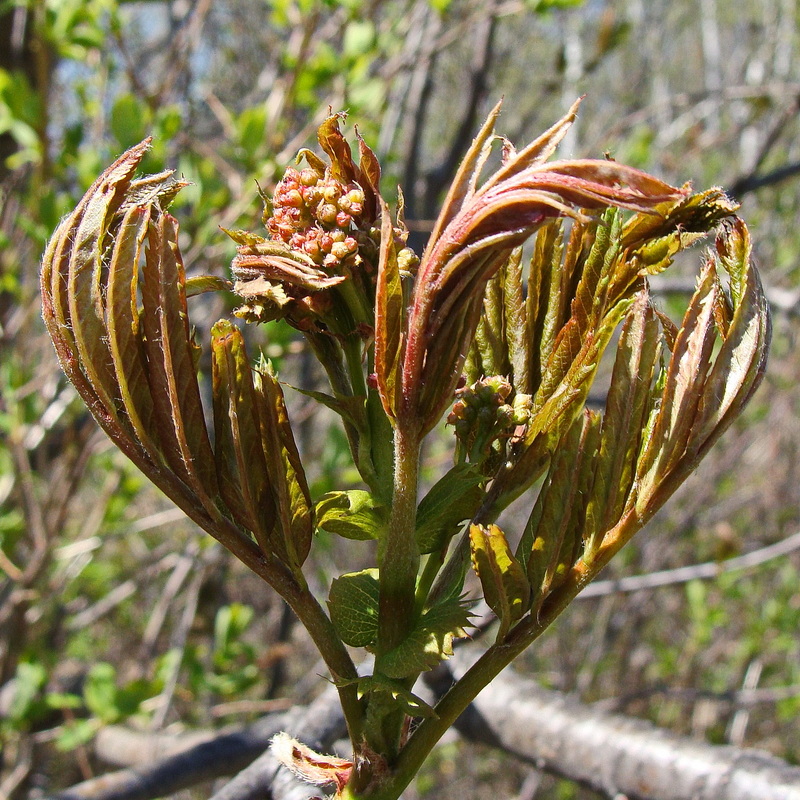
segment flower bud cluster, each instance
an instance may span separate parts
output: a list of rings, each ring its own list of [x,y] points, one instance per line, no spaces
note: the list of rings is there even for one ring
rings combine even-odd
[[[365,198],[364,192],[355,182],[345,184],[311,167],[300,170],[289,168],[275,190],[273,198],[273,213],[266,223],[272,239],[282,241],[295,250],[305,253],[316,264],[332,271],[359,251],[358,228],[362,222]]]
[[[480,379],[471,385],[456,391],[457,399],[446,421],[453,426],[461,450],[472,463],[481,462],[491,454],[493,444],[502,438],[510,438],[517,428],[527,424],[530,415],[531,395],[517,394],[508,402],[513,390],[511,383],[504,376],[489,376]]]

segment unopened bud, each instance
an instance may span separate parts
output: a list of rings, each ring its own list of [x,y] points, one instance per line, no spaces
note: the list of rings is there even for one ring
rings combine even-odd
[[[342,260],[350,255],[350,251],[344,242],[334,242],[331,249],[331,255],[340,260]]]
[[[323,190],[323,196],[326,201],[330,203],[337,203],[341,195],[341,191],[338,185],[334,183],[328,183]]]
[[[315,186],[321,177],[317,171],[311,168],[305,168],[300,172],[299,179],[301,184],[307,187]]]
[[[336,223],[337,214],[339,213],[336,206],[331,203],[320,203],[316,215],[321,222],[325,224],[332,225]]]

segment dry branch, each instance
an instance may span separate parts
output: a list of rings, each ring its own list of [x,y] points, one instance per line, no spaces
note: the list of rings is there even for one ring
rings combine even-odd
[[[800,531],[785,539],[743,555],[720,561],[705,562],[646,574],[599,581],[590,584],[577,598],[583,600],[618,593],[627,593],[685,583],[700,579],[713,579],[724,573],[749,569],[794,552],[800,548]]]
[[[146,800],[166,796],[185,788],[242,770],[264,751],[272,737],[286,725],[288,714],[273,714],[242,730],[223,734],[159,761],[145,760],[143,765],[117,771],[85,781],[59,793],[50,796],[49,800]],[[137,736],[134,751],[139,754],[153,752],[154,746],[143,745]],[[164,752],[164,737],[156,735],[154,743]],[[129,748],[130,742],[129,736],[125,740]]]
[[[213,796],[210,800],[305,800],[324,794],[321,790],[302,782],[276,760],[271,751],[267,751]],[[314,750],[328,753],[333,743],[347,733],[336,691],[330,686],[325,692],[312,702],[301,716],[288,720],[285,730],[293,736],[297,737]]]

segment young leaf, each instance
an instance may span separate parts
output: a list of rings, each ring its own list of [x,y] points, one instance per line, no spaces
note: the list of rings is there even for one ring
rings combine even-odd
[[[356,647],[371,647],[376,643],[378,634],[379,583],[377,569],[371,569],[343,575],[332,582],[328,601],[331,618],[338,634],[346,644]]]
[[[622,327],[602,425],[601,441],[590,499],[587,509],[587,520],[584,535],[586,542],[584,560],[589,562],[606,531],[610,530],[623,515],[633,483],[635,467],[644,428],[652,403],[652,383],[660,359],[661,337],[657,318],[645,289],[637,299]]]
[[[486,602],[498,617],[500,624],[497,641],[502,641],[513,623],[517,621],[530,609],[530,587],[527,576],[522,566],[512,554],[505,536],[501,529],[495,525],[485,526],[472,524],[470,528],[470,541],[473,566],[480,579]]]
[[[711,264],[704,268],[696,290],[685,315],[671,356],[657,421],[651,438],[639,464],[639,497],[637,507],[650,498],[656,487],[684,455],[700,401],[702,387],[709,369],[715,340],[714,311],[717,299],[718,283]]]
[[[718,434],[743,407],[759,384],[765,370],[771,332],[769,309],[758,275],[752,264],[752,247],[748,230],[742,219],[734,218],[717,238],[716,247],[720,264],[730,277],[731,308],[727,317],[728,328],[722,345],[704,387],[695,432],[698,453],[705,451]]]
[[[184,290],[185,274],[177,245],[178,223],[167,214],[162,214],[150,227],[148,233],[149,247],[143,273],[144,278],[142,291],[145,346],[149,368],[148,376],[161,440],[166,443],[165,455],[171,467],[201,499],[205,507],[212,508],[217,489],[213,455],[208,437],[191,348],[188,315]]]
[[[334,756],[317,753],[307,746],[292,738],[285,731],[274,736],[270,745],[270,750],[275,759],[306,783],[319,786],[335,785],[338,791],[342,790],[347,783],[353,768],[353,761]]]
[[[358,679],[356,683],[358,691],[360,697],[372,695],[384,694],[390,697],[394,706],[402,711],[408,716],[421,718],[436,717],[434,709],[426,702],[406,688],[401,681],[389,678],[383,675],[376,674]]]
[[[575,420],[556,449],[545,481],[525,529],[518,551],[519,560],[527,565],[528,578],[532,591],[532,604],[537,608],[554,586],[559,567],[570,563],[578,548],[584,524],[584,510],[587,499],[587,480],[596,451],[599,417],[587,411],[583,417]]]
[[[386,520],[385,511],[376,504],[369,492],[361,490],[352,490],[348,491],[336,491],[327,493],[316,503],[315,512],[317,528],[339,535],[346,539],[361,540],[379,539],[385,530]]]
[[[134,205],[124,216],[117,232],[108,270],[108,280],[106,292],[106,316],[109,346],[121,398],[128,418],[138,440],[157,465],[163,460],[163,454],[157,442],[158,435],[154,419],[154,409],[143,356],[144,345],[138,310],[138,276],[140,255],[150,222],[150,210]]]
[[[280,535],[283,540],[283,550],[287,553],[289,566],[298,570],[305,561],[311,548],[314,526],[313,511],[308,484],[288,416],[282,389],[277,379],[267,365],[255,372],[254,381],[263,449],[280,519]]]
[[[75,209],[60,225],[46,251],[42,269],[43,316],[65,372],[101,426],[126,455],[189,516],[269,581],[285,581],[286,575],[278,575],[248,533],[232,522],[231,510],[222,511],[217,487],[215,461],[207,434],[196,373],[196,347],[188,323],[184,272],[177,242],[177,224],[161,209],[174,194],[167,173],[138,181],[130,180],[149,145],[148,139],[125,153],[100,176]],[[143,309],[137,308],[139,258],[145,235],[149,240],[142,294]]]
[[[261,434],[251,368],[244,346],[244,341],[239,329],[229,322],[222,320],[212,328],[212,385],[214,401],[216,461],[222,495],[237,521],[252,532],[265,552],[272,552],[276,545],[270,541],[276,521],[276,507],[261,440]]]
[[[401,385],[400,368],[403,350],[404,302],[394,238],[394,231],[388,206],[380,197],[381,208],[381,241],[376,292],[375,323],[375,367],[378,390],[385,413],[391,421],[396,418],[400,399]]]

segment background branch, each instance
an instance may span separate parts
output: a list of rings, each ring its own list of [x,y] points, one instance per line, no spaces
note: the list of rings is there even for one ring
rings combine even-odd
[[[485,690],[455,725],[465,739],[494,746],[536,767],[570,779],[613,798],[621,796],[639,800],[800,800],[800,769],[763,752],[731,746],[717,746],[667,732],[651,724],[580,703],[559,692],[546,689],[508,669]],[[262,754],[211,798],[215,800],[308,800],[310,788],[278,764],[266,747],[273,734],[284,729],[313,748],[326,753],[344,732],[344,721],[332,686],[306,708],[269,716],[244,731],[224,734],[147,768],[130,769],[80,784],[49,800],[149,800],[224,774]],[[431,675],[429,686],[438,694],[444,693],[476,657],[477,647],[461,648],[453,660]],[[133,749],[141,755],[152,751],[138,746]]]

